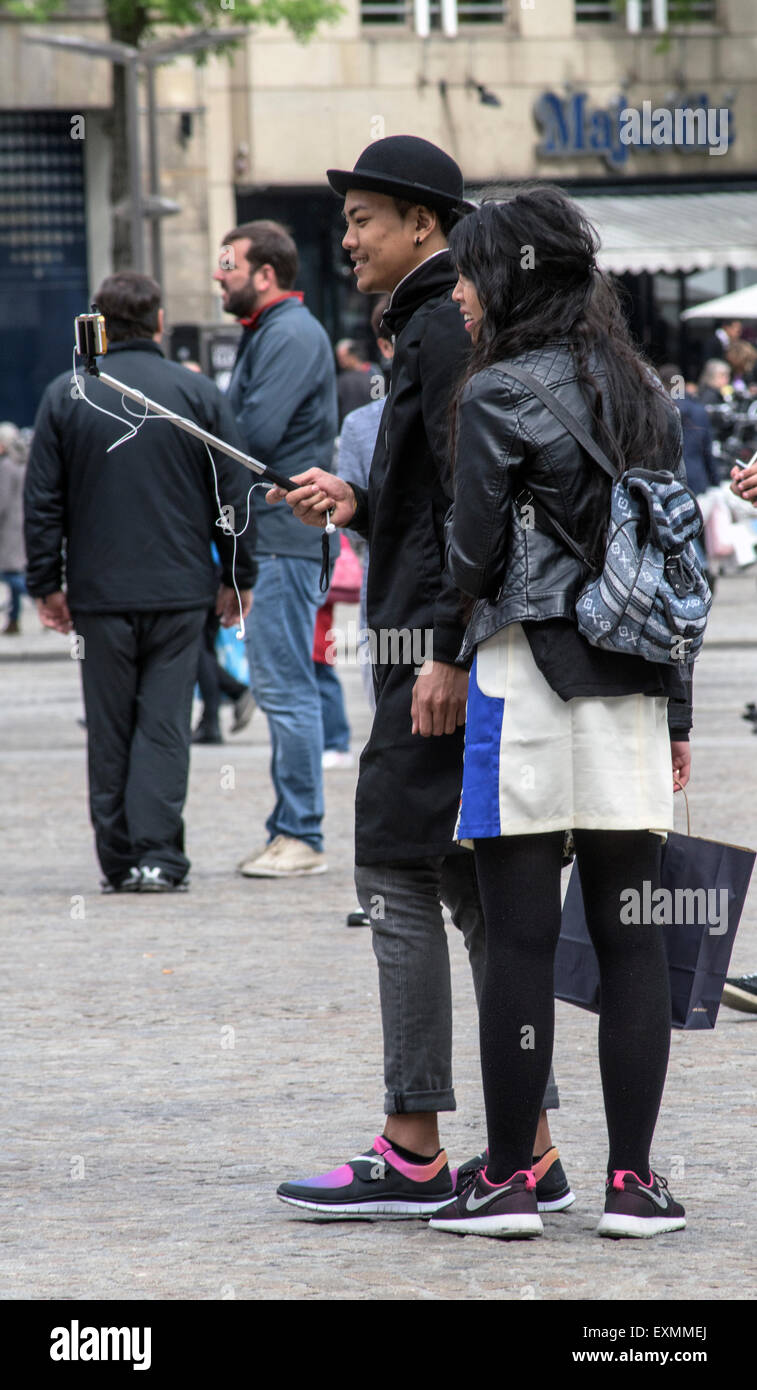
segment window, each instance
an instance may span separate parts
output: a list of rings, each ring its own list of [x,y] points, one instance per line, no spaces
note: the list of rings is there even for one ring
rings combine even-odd
[[[373,23],[391,25],[404,25],[410,22],[413,11],[413,7],[409,0],[361,0],[361,19],[363,23]]]
[[[576,0],[575,7],[575,16],[576,22],[607,23],[618,19],[619,15],[613,0]]]
[[[607,23],[624,22],[629,30],[663,28],[666,24],[672,26],[690,23],[716,23],[717,0],[575,0],[575,18],[577,23]]]
[[[4,365],[0,377],[0,418],[31,426],[45,385],[62,371],[71,368],[73,318],[88,306],[87,242],[83,139],[72,138],[73,113],[48,110],[0,111],[0,182],[3,188],[0,209],[0,356]]]
[[[452,36],[456,33],[458,24],[501,24],[508,14],[507,0],[361,0],[361,21],[365,23],[393,26],[412,26],[421,37],[432,31],[440,31]]]
[[[507,16],[507,6],[500,0],[457,0],[457,11],[460,23],[501,23]]]

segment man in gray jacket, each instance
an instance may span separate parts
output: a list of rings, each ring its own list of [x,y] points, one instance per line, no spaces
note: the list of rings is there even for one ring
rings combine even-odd
[[[277,801],[266,823],[268,841],[238,865],[244,876],[275,878],[316,874],[326,871],[321,825],[323,816],[321,703],[311,658],[316,612],[324,597],[320,592],[321,537],[301,525],[284,502],[266,507],[263,489],[253,492],[257,523],[259,567],[248,639],[251,690],[259,706],[267,714],[272,748],[271,771]],[[222,286],[224,311],[236,316],[244,327],[227,395],[247,448],[255,458],[290,476],[312,465],[331,471],[337,420],[335,369],[331,346],[324,329],[304,305],[302,293],[293,289],[298,266],[296,245],[283,227],[272,221],[254,221],[234,228],[225,236],[214,279]],[[338,536],[332,536],[332,558],[337,554]]]

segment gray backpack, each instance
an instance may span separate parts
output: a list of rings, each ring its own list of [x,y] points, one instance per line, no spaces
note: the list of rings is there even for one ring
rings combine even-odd
[[[506,372],[530,388],[613,481],[604,563],[600,573],[572,538],[542,504],[530,499],[536,517],[540,516],[594,575],[582,589],[575,604],[578,629],[592,645],[619,653],[638,655],[654,663],[691,665],[701,649],[712,596],[692,540],[703,531],[703,519],[694,492],[668,471],[630,467],[618,479],[616,469],[577,419],[537,377],[508,363]]]

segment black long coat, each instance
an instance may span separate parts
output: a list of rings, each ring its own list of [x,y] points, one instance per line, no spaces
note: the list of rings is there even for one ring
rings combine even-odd
[[[450,296],[457,277],[448,251],[428,259],[398,286],[382,322],[396,340],[389,395],[382,416],[366,492],[357,488],[358,509],[351,525],[368,537],[370,549],[367,595],[367,619],[372,634],[377,705],[371,736],[362,755],[356,800],[356,863],[416,860],[450,853],[461,788],[464,738],[462,727],[453,734],[425,738],[411,733],[411,692],[424,657],[454,664],[465,633],[459,594],[444,569],[444,519],[452,499],[448,444],[450,400],[464,368],[470,344],[459,311]]]

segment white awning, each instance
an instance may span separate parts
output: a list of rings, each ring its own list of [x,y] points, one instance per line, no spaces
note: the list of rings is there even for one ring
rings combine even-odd
[[[730,293],[702,303],[685,311],[681,316],[685,320],[698,318],[703,319],[757,319],[757,284],[753,284]]]
[[[612,273],[702,270],[716,268],[757,268],[757,192],[705,192],[693,194],[634,194],[630,193],[605,196],[581,196],[576,199],[598,231],[602,244],[598,259],[602,268]]]

